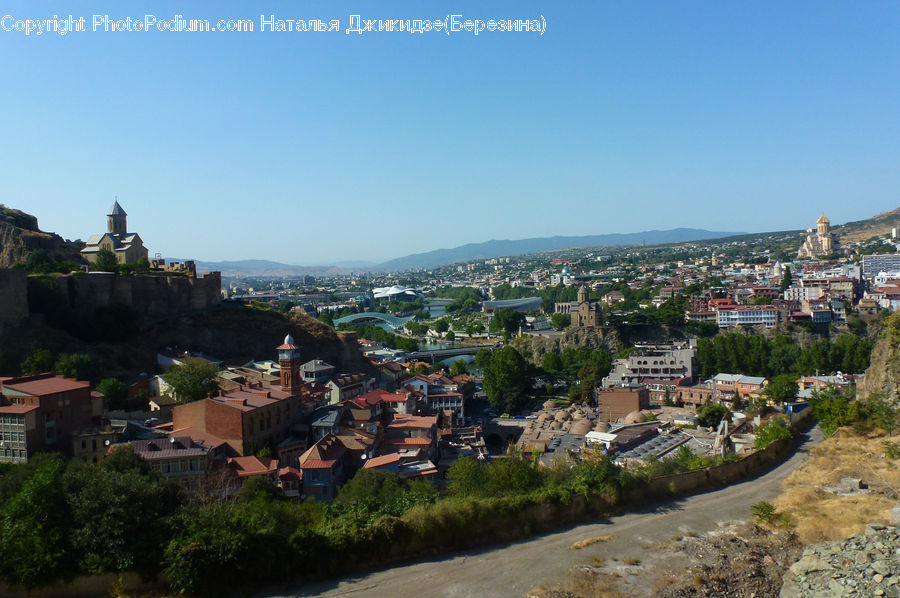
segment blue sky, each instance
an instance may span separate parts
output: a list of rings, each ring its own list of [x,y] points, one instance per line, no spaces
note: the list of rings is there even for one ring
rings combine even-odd
[[[486,240],[692,227],[731,231],[760,231],[808,227],[822,211],[838,224],[897,207],[900,178],[900,4],[893,2],[411,2],[254,2],[131,3],[70,2],[5,2],[0,14],[37,20],[57,15],[168,18],[254,19],[255,33],[95,32],[36,36],[0,31],[0,202],[36,214],[42,227],[74,240],[105,229],[105,213],[116,195],[152,253],[205,260],[259,258],[302,264],[385,259],[416,252]],[[368,18],[443,18],[450,13],[473,19],[547,18],[547,33],[344,34],[352,13]],[[259,15],[273,13],[279,18],[341,19],[341,33],[259,33]]]

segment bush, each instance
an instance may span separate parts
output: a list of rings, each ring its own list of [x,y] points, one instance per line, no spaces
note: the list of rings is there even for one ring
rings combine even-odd
[[[788,440],[792,437],[792,432],[788,424],[783,417],[773,417],[768,423],[760,427],[757,433],[755,443],[756,449],[764,449],[777,440]]]
[[[728,408],[724,405],[713,403],[708,401],[698,408],[697,413],[698,421],[701,426],[715,428],[728,413]]]

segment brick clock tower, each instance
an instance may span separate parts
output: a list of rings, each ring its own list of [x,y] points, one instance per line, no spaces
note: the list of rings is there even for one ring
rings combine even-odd
[[[285,337],[284,342],[281,346],[277,347],[282,390],[292,395],[300,394],[303,381],[300,369],[301,367],[299,348],[294,345],[294,338],[289,334]]]

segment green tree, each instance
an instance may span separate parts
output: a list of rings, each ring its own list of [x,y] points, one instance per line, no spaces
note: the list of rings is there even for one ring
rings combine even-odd
[[[542,369],[546,372],[552,375],[559,374],[563,368],[563,363],[559,353],[553,352],[544,353],[541,364]]]
[[[492,360],[493,356],[493,352],[488,349],[480,349],[475,356],[474,362],[477,367],[483,370],[489,366]]]
[[[434,323],[434,330],[439,333],[442,334],[448,331],[450,327],[450,321],[446,318],[441,318]]]
[[[763,390],[765,395],[778,404],[794,399],[797,395],[798,391],[798,387],[795,376],[788,374],[777,375]]]
[[[462,359],[458,359],[453,362],[450,368],[450,375],[454,377],[463,374],[467,374],[467,366],[466,362]]]
[[[103,395],[108,409],[113,410],[125,409],[127,406],[127,388],[125,384],[114,378],[105,378],[98,383],[96,387],[97,392]]]
[[[571,325],[571,315],[562,313],[553,313],[550,317],[551,325],[557,330],[563,330]]]
[[[91,264],[91,270],[99,272],[117,272],[119,268],[119,264],[115,254],[111,251],[107,249],[101,249],[97,252],[95,261]]]
[[[504,338],[517,334],[520,328],[525,322],[525,315],[521,312],[507,308],[503,308],[494,312],[490,322],[490,331],[496,334],[503,334]]]
[[[757,449],[763,449],[769,446],[773,442],[777,440],[789,440],[792,435],[791,429],[783,417],[773,417],[768,423],[760,427],[756,435],[755,445]]]
[[[244,480],[236,497],[239,502],[247,502],[255,500],[270,501],[283,497],[283,491],[278,487],[266,476],[252,476]]]
[[[21,489],[0,511],[0,574],[2,578],[11,584],[31,588],[52,583],[65,578],[73,573],[72,553],[69,541],[69,534],[71,519],[64,488],[62,474],[64,466],[62,457],[43,461],[30,478],[24,482]]]
[[[100,368],[98,363],[92,356],[82,353],[75,354],[60,354],[55,363],[53,369],[55,374],[67,377],[91,381],[96,379],[99,375]]]
[[[34,375],[46,372],[50,372],[53,368],[54,361],[52,353],[48,349],[42,348],[35,348],[20,365],[23,375]]]
[[[38,248],[31,252],[26,259],[25,264],[25,268],[28,273],[37,274],[47,274],[55,271],[56,264],[43,248]]]
[[[169,530],[163,521],[174,513],[177,503],[177,491],[154,472],[144,472],[134,468],[118,471],[110,467],[102,467],[73,461],[65,475],[65,484],[72,521],[71,541],[73,554],[77,556],[80,570],[91,574],[138,569],[151,574],[161,559],[163,545]]]
[[[334,327],[333,317],[330,311],[324,311],[318,315],[317,319],[322,322],[330,326]]]
[[[445,340],[451,341],[455,340],[455,334],[453,330],[451,329],[452,330],[448,330],[445,336]]]
[[[163,375],[164,381],[171,386],[177,401],[181,403],[186,403],[205,398],[208,394],[216,392],[219,388],[215,378],[219,368],[209,362],[199,359],[186,359],[182,365],[174,367],[171,371]]]
[[[481,492],[485,486],[487,481],[487,476],[486,467],[478,461],[470,457],[461,457],[454,462],[448,469],[446,475],[448,482],[448,489],[453,494],[461,496],[468,496],[475,495]]]
[[[506,346],[493,356],[490,363],[484,370],[484,390],[491,405],[498,413],[515,411],[528,387],[527,364],[519,352],[513,346]]]
[[[789,266],[785,266],[783,269],[782,279],[780,283],[780,289],[782,293],[791,287],[792,283],[792,274],[791,270]]]
[[[707,401],[698,408],[697,413],[698,421],[701,426],[715,428],[728,413],[728,408],[724,405],[714,403]]]

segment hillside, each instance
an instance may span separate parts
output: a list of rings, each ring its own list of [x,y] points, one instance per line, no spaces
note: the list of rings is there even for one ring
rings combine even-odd
[[[699,229],[682,228],[667,230],[656,230],[633,233],[621,233],[583,236],[560,236],[511,240],[493,240],[480,243],[472,243],[453,248],[441,249],[402,257],[378,264],[377,269],[385,271],[392,271],[419,268],[433,268],[458,262],[506,256],[512,256],[577,247],[637,245],[644,243],[651,245],[720,238],[743,234],[735,232],[718,232]]]
[[[199,351],[223,360],[230,364],[251,360],[276,359],[275,347],[281,344],[286,334],[292,334],[304,360],[320,358],[337,366],[340,371],[361,371],[368,367],[357,346],[345,344],[332,328],[305,315],[288,317],[278,312],[233,305],[224,305],[208,311],[148,321],[122,321],[122,314],[115,314],[114,332],[102,338],[82,338],[77,333],[83,329],[102,329],[110,324],[109,310],[99,311],[94,315],[95,325],[69,330],[49,324],[42,314],[34,315],[16,328],[0,328],[0,375],[10,374],[35,347],[47,348],[54,353],[89,353],[101,362],[104,376],[128,377],[143,372],[155,372],[157,351],[166,348]]]
[[[849,222],[839,226],[834,227],[833,230],[839,237],[842,243],[846,244],[866,240],[874,236],[879,236],[890,235],[891,229],[895,227],[900,228],[900,207],[891,211],[885,212],[864,220]]]
[[[41,231],[36,217],[16,209],[8,208],[0,204],[0,268],[8,268],[19,262],[24,261],[29,254],[39,249],[44,249],[52,259],[78,262],[82,261],[77,244],[71,241],[67,241],[58,235]]]

